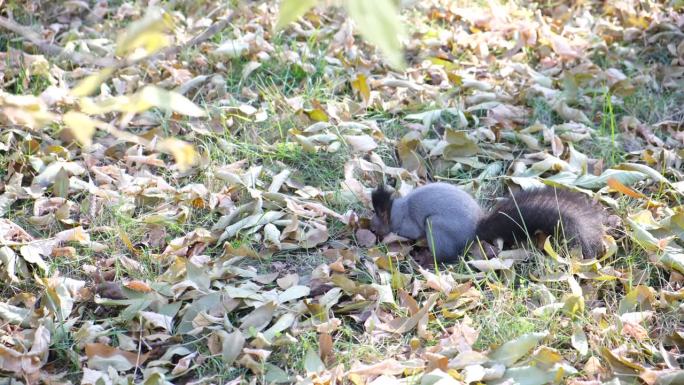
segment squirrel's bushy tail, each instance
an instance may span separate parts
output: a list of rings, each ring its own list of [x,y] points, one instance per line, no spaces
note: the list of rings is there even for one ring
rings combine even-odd
[[[517,192],[493,208],[478,224],[476,234],[479,239],[490,243],[499,238],[508,244],[515,242],[525,242],[528,238],[527,233],[532,239],[537,231],[566,240],[571,248],[579,245],[585,258],[591,258],[598,257],[603,251],[603,212],[601,208],[594,204],[583,194],[566,190],[545,187],[543,188]]]

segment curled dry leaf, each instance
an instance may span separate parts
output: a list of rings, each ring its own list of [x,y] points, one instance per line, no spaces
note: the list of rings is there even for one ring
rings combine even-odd
[[[2,371],[12,373],[15,377],[28,379],[32,381],[36,381],[40,375],[40,370],[47,361],[51,339],[51,335],[48,329],[42,325],[32,331],[32,341],[24,341],[25,345],[19,350],[12,349],[4,345],[0,345],[0,368]],[[27,348],[28,350],[20,351]]]
[[[116,370],[121,371],[127,371],[135,367],[142,365],[147,359],[148,354],[140,354],[124,351],[108,345],[100,343],[93,343],[85,345],[85,352],[88,359],[88,364],[89,368],[106,372],[110,366]]]

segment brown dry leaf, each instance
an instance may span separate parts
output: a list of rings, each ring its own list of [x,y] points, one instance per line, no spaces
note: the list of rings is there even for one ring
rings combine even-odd
[[[72,229],[62,231],[56,234],[55,238],[62,242],[89,242],[90,238],[89,234],[80,226]]]
[[[370,152],[375,149],[378,145],[371,136],[367,135],[345,135],[344,138],[347,142],[352,148],[355,152],[364,153]]]
[[[320,245],[328,240],[329,236],[327,229],[321,226],[317,226],[312,228],[311,228],[303,234],[303,239],[300,240],[300,246],[304,248],[311,248]]]
[[[439,295],[435,293],[431,295],[423,305],[423,306],[420,310],[410,317],[406,318],[400,317],[395,319],[384,325],[378,325],[379,328],[397,334],[402,334],[411,330],[417,326],[419,321],[424,317],[425,318],[434,305]]]
[[[401,374],[404,370],[410,368],[394,359],[387,359],[375,364],[367,365],[358,364],[353,366],[346,374],[347,375],[367,376],[388,375],[396,375]]]
[[[585,114],[581,110],[574,108],[570,107],[566,102],[560,99],[555,100],[557,101],[552,102],[552,106],[555,111],[564,119],[571,122],[582,123],[582,124],[591,125],[592,123]]]
[[[365,229],[358,229],[355,234],[356,239],[359,246],[364,247],[372,247],[376,242],[376,235],[369,230]]]
[[[580,57],[579,52],[571,46],[567,39],[561,36],[551,32],[547,32],[547,38],[549,38],[554,51],[560,56],[566,59],[574,59]]]
[[[421,157],[418,152],[418,149],[421,144],[421,135],[416,131],[410,131],[401,139],[397,145],[397,152],[404,168],[410,171],[416,171],[422,175],[426,171]]]
[[[319,355],[324,362],[328,362],[334,358],[333,351],[333,343],[331,335],[327,333],[321,333],[319,336]]]
[[[273,301],[266,303],[259,307],[249,314],[242,319],[241,325],[241,329],[246,330],[252,327],[258,331],[263,329],[271,322],[277,303]]]
[[[146,283],[142,281],[137,280],[133,280],[125,283],[124,286],[129,289],[137,292],[146,293],[152,291],[152,288]]]
[[[110,366],[119,371],[126,371],[135,367],[142,365],[147,359],[148,354],[140,354],[124,351],[108,345],[100,343],[92,343],[85,346],[85,352],[88,359],[88,365],[91,369],[107,371]]]
[[[12,373],[15,377],[28,379],[31,381],[36,381],[40,375],[40,370],[47,361],[51,339],[51,335],[48,329],[42,325],[32,331],[32,341],[23,341],[26,345],[22,348],[28,351],[23,351],[12,349],[4,345],[0,345],[0,370]]]

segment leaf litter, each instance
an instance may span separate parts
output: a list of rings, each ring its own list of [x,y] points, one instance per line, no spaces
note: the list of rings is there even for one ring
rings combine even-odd
[[[3,279],[0,307],[0,383],[103,384],[143,383],[460,384],[683,384],[684,246],[682,96],[684,23],[679,2],[626,1],[543,4],[431,0],[404,5],[401,18],[408,31],[391,21],[396,3],[350,1],[345,8],[359,26],[334,9],[311,8],[316,2],[285,1],[233,8],[227,4],[181,2],[166,11],[136,2],[83,4],[70,2],[59,14],[51,3],[27,2],[25,10],[8,3],[0,24],[17,38],[0,53],[0,163],[0,273]],[[471,252],[462,264],[425,269],[412,261],[421,247],[398,240],[381,247],[368,229],[369,189],[390,180],[403,195],[427,179],[449,179],[489,204],[507,187],[530,188],[546,184],[583,192],[601,202],[618,219],[605,237],[608,253],[597,260],[583,260],[547,238],[540,249]],[[30,14],[42,22],[31,31],[16,23]],[[397,57],[393,36],[400,36],[407,52]]]

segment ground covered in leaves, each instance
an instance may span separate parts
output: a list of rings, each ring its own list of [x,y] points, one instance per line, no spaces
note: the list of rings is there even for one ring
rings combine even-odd
[[[407,4],[402,10],[406,70],[391,69],[339,8],[320,8],[277,31],[278,5],[270,2],[186,1],[162,2],[164,14],[145,1],[52,2],[0,0],[0,384],[237,384],[241,383],[362,384],[684,384],[684,170],[684,19],[680,2],[625,1],[519,2],[427,0]],[[470,253],[458,264],[425,269],[411,261],[417,247],[405,243],[378,245],[368,229],[370,189],[384,181],[403,193],[431,179],[447,181],[470,191],[486,208],[511,189],[550,185],[584,192],[600,203],[612,217],[605,239],[607,254],[596,260],[583,260],[554,239],[482,259]]]

